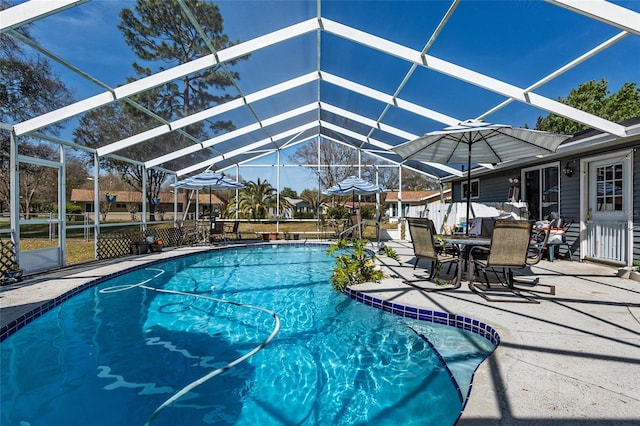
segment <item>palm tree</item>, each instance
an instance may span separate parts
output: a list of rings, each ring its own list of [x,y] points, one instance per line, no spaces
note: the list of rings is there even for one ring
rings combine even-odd
[[[301,193],[300,198],[306,202],[314,213],[314,217],[317,216],[318,212],[319,203],[321,203],[327,198],[324,196],[320,197],[317,191],[312,190],[308,189],[304,189]]]
[[[277,190],[270,185],[266,180],[261,181],[258,177],[257,182],[249,181],[244,181],[245,188],[239,194],[239,198],[238,207],[243,216],[251,220],[263,219],[267,217],[268,209],[276,206],[277,194]],[[281,199],[281,206],[284,200]]]

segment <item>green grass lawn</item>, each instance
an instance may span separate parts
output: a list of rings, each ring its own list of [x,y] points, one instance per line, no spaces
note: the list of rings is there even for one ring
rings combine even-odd
[[[84,229],[67,229],[66,250],[67,264],[70,265],[95,260],[93,234],[90,234],[89,241],[84,241]],[[55,247],[59,244],[57,239],[50,241],[48,237],[48,225],[29,225],[23,227],[20,240],[21,250],[26,251]],[[239,228],[242,238],[252,238],[261,232],[276,232],[276,222],[266,222],[257,223],[249,222],[241,222]],[[317,221],[296,221],[294,222],[281,222],[279,228],[280,238],[284,237],[284,232],[292,233],[317,232]],[[102,233],[115,232],[125,232],[140,229],[136,226],[125,226],[107,227],[102,229]],[[365,237],[372,238],[374,234],[374,227],[366,227]],[[148,224],[149,228],[159,227],[166,228],[171,224]],[[380,228],[387,229],[394,229],[397,225],[383,223]]]

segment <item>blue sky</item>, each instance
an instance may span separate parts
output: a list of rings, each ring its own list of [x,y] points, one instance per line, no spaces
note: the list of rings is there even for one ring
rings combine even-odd
[[[434,56],[525,88],[621,31],[615,28],[544,2],[516,1],[463,1],[428,53]],[[136,60],[117,29],[119,11],[124,7],[133,8],[134,1],[95,0],[35,22],[31,32],[43,46],[110,86],[123,84],[126,77],[134,75],[130,64]],[[422,49],[450,5],[440,1],[326,1],[321,4],[323,17],[418,50]],[[405,62],[326,33],[322,38],[321,69],[390,94],[396,90],[410,66]],[[461,119],[474,118],[500,103],[504,97],[419,67],[400,94],[401,98]],[[537,89],[536,93],[554,99],[567,96],[570,90],[589,80],[607,79],[611,92],[617,91],[623,83],[640,80],[640,37],[629,36],[611,48]],[[225,24],[225,32],[232,39],[244,41],[316,16],[318,4],[314,1],[220,1],[219,5]],[[256,53],[235,68],[241,74],[240,87],[245,95],[312,70],[316,70],[315,43],[315,33]],[[385,106],[353,93],[323,86],[324,93],[331,102],[375,120]],[[515,102],[485,119],[489,121],[533,127],[538,116],[545,116],[546,112]],[[383,121],[418,135],[441,128],[445,125],[395,110],[389,112]],[[77,100],[100,93],[102,89],[61,67],[55,67],[63,80],[74,89]],[[284,168],[281,177],[282,187],[289,186],[299,191],[304,188],[318,188],[313,175],[296,168]],[[267,117],[287,105],[305,104],[304,95],[298,94],[257,104],[256,109]],[[275,185],[276,169],[260,167],[240,170],[244,179],[265,178]],[[640,12],[640,1],[620,1],[615,4]],[[262,164],[272,164],[276,157],[272,156],[257,161]],[[237,125],[245,125],[239,115]]]

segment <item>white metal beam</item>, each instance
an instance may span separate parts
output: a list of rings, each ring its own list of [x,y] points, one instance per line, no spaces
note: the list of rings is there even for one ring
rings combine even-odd
[[[531,85],[525,89],[526,93],[532,91],[540,87],[571,69],[610,47],[619,41],[630,35],[629,33],[624,31],[612,37],[580,56],[554,71]],[[510,98],[477,117],[478,120],[482,120],[486,117],[501,109],[514,101],[514,99]]]
[[[355,132],[340,126],[320,120],[321,126],[362,142],[368,143],[382,149],[389,151],[391,150],[391,145],[385,143]],[[427,162],[422,162],[429,166],[443,171],[450,174],[459,175],[459,171],[458,170],[442,164]],[[355,149],[359,148],[353,147]]]
[[[632,33],[636,35],[640,35],[640,14],[634,11],[612,3],[607,1],[563,0],[545,0],[548,2],[580,14]]]
[[[258,123],[254,123],[204,141],[200,144],[196,144],[150,160],[145,163],[145,167],[152,167],[175,159],[216,145],[221,143],[250,133],[257,130],[260,130],[262,126]],[[318,107],[316,102],[292,110],[263,120],[263,125],[272,125],[286,120],[297,115],[300,115],[314,110]]]
[[[270,138],[266,138],[261,140],[226,153],[197,164],[181,169],[176,172],[177,176],[185,175],[204,168],[224,159],[230,159],[238,155],[240,155],[262,146],[273,143],[275,141],[288,138],[294,135],[318,126],[318,122],[315,120],[304,125],[293,128],[279,134],[275,135]]]
[[[0,33],[16,28],[34,21],[89,1],[90,0],[60,0],[52,1],[32,0],[0,11]]]
[[[105,105],[115,100],[114,95],[108,91],[85,99],[53,111],[38,116],[15,125],[14,130],[17,136],[42,128],[74,116],[82,112],[85,112],[97,107]]]
[[[117,99],[122,99],[203,69],[214,66],[218,63],[215,55],[212,54],[174,67],[169,69],[121,86],[113,90],[114,94],[108,92],[89,98],[102,101],[87,104],[85,100],[74,103],[62,108],[18,124],[14,127],[17,136],[55,123],[85,112],[97,107],[105,105]],[[232,60],[249,54],[257,50],[309,32],[320,28],[317,19],[311,19],[275,32],[239,44],[220,51],[217,55],[221,62]]]
[[[238,98],[205,110],[174,121],[167,126],[161,126],[138,135],[104,146],[100,151],[100,156],[123,149],[150,139],[207,119],[214,117],[241,107],[246,105],[248,101],[255,102],[314,81],[318,78],[316,72],[303,75],[248,95],[244,99]],[[165,162],[173,159],[170,154],[163,156]],[[186,154],[176,152],[174,159]],[[203,148],[207,147],[206,142],[203,142]],[[154,165],[147,165],[148,168]]]
[[[457,65],[389,41],[335,22],[323,18],[322,25],[326,31],[393,56],[418,64],[433,70],[471,84],[547,111],[582,123],[594,128],[622,137],[626,136],[623,126],[568,106],[561,103],[530,92],[528,93],[523,89],[483,74]]]
[[[403,163],[395,161],[391,159],[385,157],[374,152],[366,150],[367,153],[372,156],[383,160],[393,164],[411,170],[435,180],[440,180],[441,177],[432,174],[415,168],[407,165]],[[333,142],[345,145],[345,143],[341,141],[326,135],[322,135],[322,138],[326,139]],[[432,167],[433,167],[433,163],[425,162],[419,162]],[[461,174],[458,170],[454,170],[456,176],[461,176]]]
[[[393,96],[354,82],[325,72],[321,72],[320,77],[324,81],[382,102],[387,104],[392,105],[432,120],[440,122],[449,125],[453,125],[458,124],[461,120],[440,113],[400,99]]]

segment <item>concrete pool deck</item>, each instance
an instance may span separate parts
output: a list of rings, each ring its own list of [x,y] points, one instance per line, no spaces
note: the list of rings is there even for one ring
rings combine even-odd
[[[458,424],[479,425],[640,425],[640,282],[616,277],[616,268],[597,264],[562,261],[542,261],[527,274],[539,278],[539,284],[556,285],[556,295],[545,294],[547,287],[532,287],[538,292],[529,294],[541,303],[489,302],[469,290],[465,281],[458,290],[429,292],[433,285],[426,282],[425,263],[414,270],[411,242],[387,241],[400,255],[400,264],[383,256],[379,258],[388,277],[378,284],[372,283],[354,286],[355,290],[368,293],[378,298],[406,305],[459,314],[485,322],[497,330],[501,338],[500,347],[476,370],[469,399]],[[4,326],[37,307],[94,279],[161,258],[165,258],[203,250],[209,247],[185,247],[142,256],[131,257],[76,266],[28,278],[18,285],[5,285],[0,288],[0,324]]]

